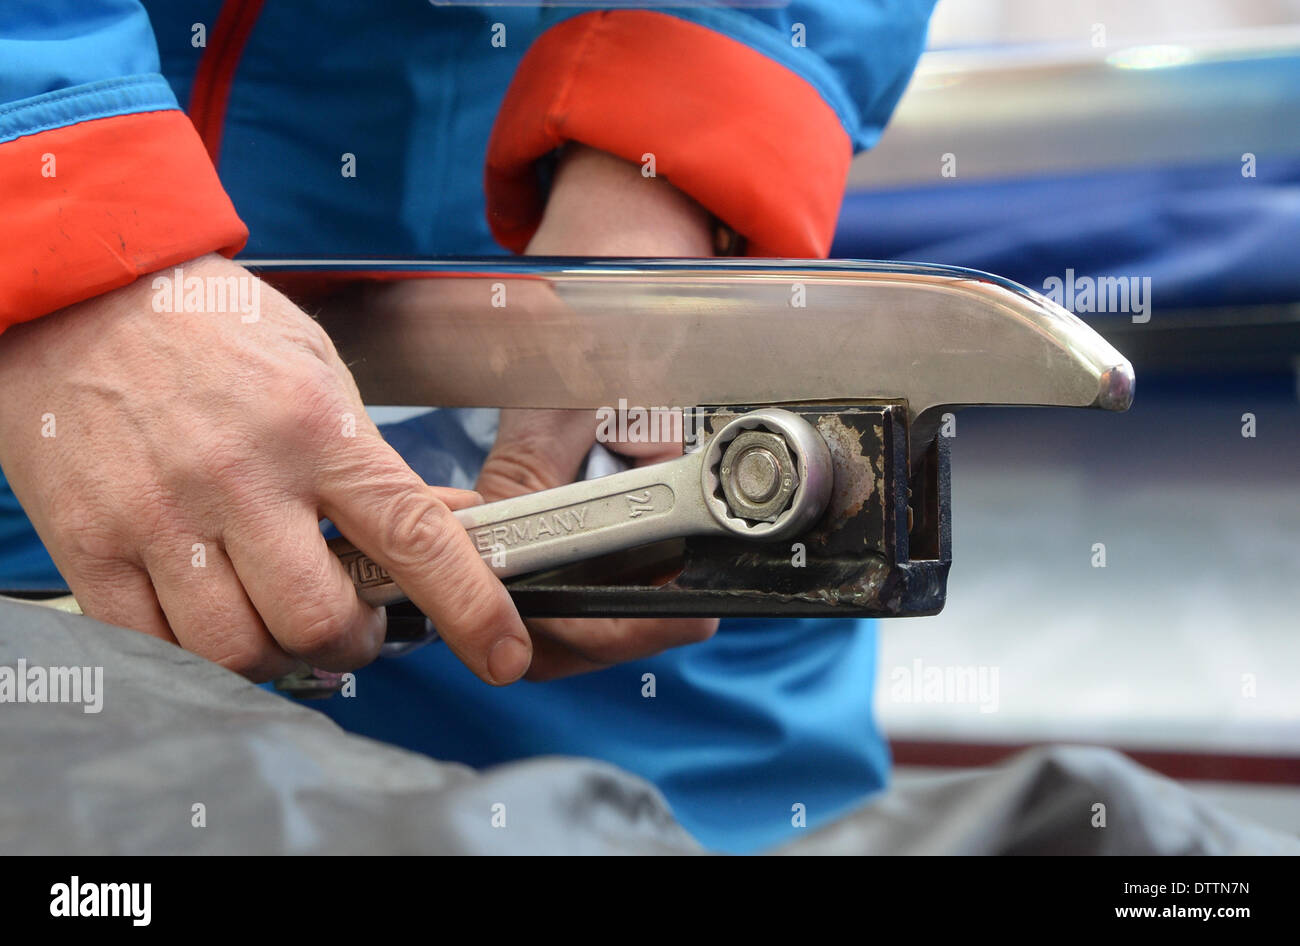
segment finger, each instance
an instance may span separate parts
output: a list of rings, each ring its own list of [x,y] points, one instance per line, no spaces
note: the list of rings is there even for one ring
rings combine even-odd
[[[479,474],[477,487],[487,500],[496,500],[552,488],[575,480],[588,453],[595,442],[596,434],[591,412],[564,410],[502,410],[496,441]]]
[[[276,644],[249,600],[230,560],[216,540],[199,543],[178,543],[174,551],[165,544],[153,546],[145,552],[145,560],[159,603],[178,642],[185,648],[256,682],[271,679],[296,669],[299,662]]]
[[[607,424],[604,430],[608,433],[615,433],[614,437],[602,436],[597,439],[608,449],[622,456],[637,460],[637,466],[669,459],[681,455],[684,438],[684,415],[680,409],[639,408],[637,415],[631,417],[632,411],[617,416],[618,425]]]
[[[301,507],[277,516],[226,530],[226,550],[251,603],[281,649],[321,669],[338,672],[356,669],[375,660],[383,643],[386,624],[385,613],[361,601],[342,562],[328,550],[315,510]]]
[[[526,624],[532,636],[534,649],[533,661],[525,678],[532,682],[542,682],[604,669],[609,665],[597,663],[580,656],[560,641],[544,634],[538,626],[539,622],[527,620]]]
[[[350,541],[386,569],[411,600],[431,619],[450,648],[479,677],[498,686],[516,681],[527,670],[532,654],[531,641],[505,588],[475,550],[467,533],[435,489],[425,484],[386,443],[370,441],[340,456],[335,467],[324,471],[319,488],[321,509]]]
[[[636,467],[641,467],[670,460],[681,456],[683,451],[681,444],[647,444],[613,445],[608,448],[618,455],[634,461],[632,465]]]
[[[562,644],[576,656],[597,665],[609,665],[655,655],[671,648],[708,640],[716,632],[719,621],[711,618],[614,618],[610,619],[549,619],[530,622],[538,635],[544,635]]]
[[[482,504],[485,498],[477,491],[438,486],[430,486],[435,496],[452,510],[460,509]]]
[[[178,643],[168,624],[148,574],[143,568],[126,561],[104,564],[69,580],[69,586],[84,614],[102,622],[139,631],[172,643]]]

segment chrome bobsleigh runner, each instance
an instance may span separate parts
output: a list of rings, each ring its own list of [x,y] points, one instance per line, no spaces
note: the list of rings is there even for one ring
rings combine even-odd
[[[675,261],[522,259],[430,262],[258,261],[258,270],[287,289],[332,286],[321,317],[368,404],[589,410],[629,404],[653,411],[682,405],[696,440],[680,459],[456,512],[485,560],[504,578],[521,614],[536,616],[900,616],[933,614],[942,609],[951,558],[948,449],[940,430],[945,412],[971,405],[1032,405],[1126,410],[1133,396],[1130,362],[1076,317],[1037,293],[987,274],[947,267],[857,262],[694,260]],[[391,604],[404,596],[380,567],[341,539],[334,545],[367,600]]]

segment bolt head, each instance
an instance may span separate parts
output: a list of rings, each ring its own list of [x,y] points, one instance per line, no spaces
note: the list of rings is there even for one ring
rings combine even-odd
[[[751,502],[762,503],[771,499],[780,488],[782,481],[778,460],[765,448],[755,448],[745,453],[738,464],[735,480],[740,492]]]
[[[731,514],[747,520],[773,522],[787,508],[798,482],[795,462],[782,436],[764,431],[751,430],[741,433],[727,447],[720,464],[720,479],[723,494]]]

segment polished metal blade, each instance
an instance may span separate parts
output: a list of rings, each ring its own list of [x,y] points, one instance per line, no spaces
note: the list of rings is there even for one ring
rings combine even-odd
[[[693,260],[560,260],[522,258],[463,261],[259,261],[249,264],[292,289],[293,281],[364,278],[365,283],[332,297],[321,316],[369,404],[393,405],[594,408],[627,404],[645,407],[903,399],[913,420],[939,408],[983,404],[1067,406],[1125,410],[1132,400],[1133,376],[1129,361],[1079,319],[1044,296],[992,275],[952,267],[866,262]]]

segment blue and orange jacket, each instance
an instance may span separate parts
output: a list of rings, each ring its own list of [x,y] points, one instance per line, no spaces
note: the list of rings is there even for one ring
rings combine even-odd
[[[0,330],[124,285],[142,275],[215,251],[253,258],[478,255],[523,250],[544,209],[545,160],[565,141],[578,141],[636,162],[653,153],[657,171],[743,236],[751,256],[820,257],[828,253],[852,153],[875,142],[920,55],[932,0],[806,0],[632,9],[431,3],[426,0],[4,0],[0,19]],[[488,692],[438,647],[363,672],[361,697],[330,712],[355,728],[446,757],[481,764],[538,752],[572,752],[609,758],[657,780],[685,823],[708,842],[739,850],[772,842],[791,830],[795,805],[815,824],[884,782],[888,756],[870,718],[875,644],[869,628],[852,622],[786,622],[774,630],[750,621],[725,630],[713,642],[574,680]],[[0,495],[0,585],[59,580],[44,554],[12,554],[38,543],[6,487]],[[640,695],[645,672],[657,673],[658,697]]]
[[[635,161],[653,152],[658,171],[747,238],[750,255],[816,257],[828,252],[851,153],[872,145],[899,96],[922,46],[931,0],[821,0],[768,8],[724,5],[654,11],[431,4],[425,0],[298,2],[287,0],[8,0],[0,6],[0,203],[7,219],[0,233],[0,328],[118,287],[142,275],[211,251],[257,255],[447,255],[522,250],[544,206],[535,164],[564,141],[576,140]],[[345,153],[355,157],[355,178],[340,173]]]

